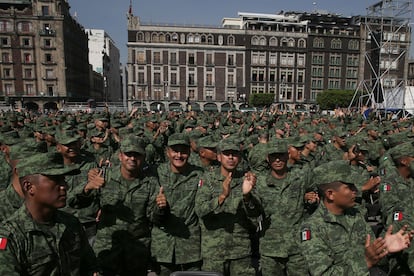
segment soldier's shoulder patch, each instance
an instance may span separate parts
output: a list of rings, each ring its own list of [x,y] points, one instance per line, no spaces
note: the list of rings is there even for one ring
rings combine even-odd
[[[391,191],[392,188],[390,184],[386,183],[383,183],[380,187],[380,191],[384,192],[388,192]]]
[[[8,242],[7,238],[3,237],[0,237],[0,250],[5,250],[7,246],[7,242]]]
[[[306,241],[311,240],[311,229],[308,227],[304,228],[303,228],[301,232],[301,239],[302,241]]]
[[[201,188],[203,185],[203,181],[204,180],[200,179],[198,184],[198,188],[199,186]]]
[[[397,211],[395,212],[394,212],[393,216],[393,220],[396,221],[402,221],[403,217],[403,212],[401,211]]]

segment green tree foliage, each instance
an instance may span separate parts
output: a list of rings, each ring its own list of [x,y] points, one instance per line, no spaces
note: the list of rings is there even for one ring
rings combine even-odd
[[[265,94],[259,93],[261,94],[250,94],[249,99],[249,105],[251,106],[258,107],[269,106],[273,103],[274,99],[274,94]]]
[[[354,95],[355,91],[351,90],[327,90],[320,93],[318,94],[316,99],[320,109],[327,110],[332,110],[338,107],[342,107],[343,108],[348,107],[351,102]]]

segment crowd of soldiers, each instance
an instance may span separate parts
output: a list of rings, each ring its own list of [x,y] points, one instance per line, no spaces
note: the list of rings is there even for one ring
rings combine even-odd
[[[226,113],[178,112],[139,112],[135,109],[129,113],[123,112],[62,112],[43,114],[13,111],[0,114],[0,143],[2,152],[0,166],[0,275],[146,275],[151,271],[162,276],[178,271],[204,271],[219,272],[226,276],[261,275],[414,275],[414,247],[410,246],[414,231],[414,120],[409,118],[384,118],[337,110],[334,115],[309,114],[265,109],[261,112],[244,113],[234,110]]]

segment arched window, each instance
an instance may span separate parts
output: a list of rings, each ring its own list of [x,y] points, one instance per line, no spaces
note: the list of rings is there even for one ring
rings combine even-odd
[[[252,36],[251,43],[253,45],[259,45],[259,39],[258,38],[254,36],[253,38]]]
[[[144,39],[144,34],[142,32],[138,32],[137,35],[137,41],[143,41]]]
[[[348,44],[348,48],[352,50],[358,50],[359,48],[359,41],[357,40],[350,40]]]
[[[260,38],[260,42],[259,42],[261,46],[266,46],[266,41],[267,43],[266,38],[262,37]]]
[[[166,42],[170,42],[171,41],[171,37],[170,34],[166,34],[165,36],[165,40]]]
[[[324,42],[322,38],[315,38],[313,41],[313,47],[318,48],[324,48]]]
[[[191,34],[190,33],[187,37],[187,43],[194,43],[194,36]]]
[[[235,44],[235,40],[234,36],[230,35],[228,38],[228,45],[234,45]]]
[[[159,37],[157,33],[152,33],[152,36],[151,41],[154,42],[159,42]]]
[[[207,43],[210,45],[214,44],[214,40],[213,35],[209,35],[207,39]]]
[[[306,48],[306,43],[305,39],[300,39],[298,42],[298,47],[301,48]]]
[[[0,31],[3,32],[9,32],[13,30],[13,28],[11,22],[6,20],[1,20],[0,23]]]
[[[207,39],[205,35],[201,35],[201,43],[206,43],[207,41]]]
[[[284,47],[288,47],[288,40],[286,38],[282,38],[281,41],[281,46]]]
[[[269,44],[271,46],[278,46],[278,42],[277,38],[273,37],[271,39],[270,37]]]
[[[331,44],[331,48],[334,49],[341,49],[342,47],[342,43],[340,39],[332,39]]]
[[[171,37],[171,41],[174,42],[178,42],[178,34],[177,33],[173,33]]]
[[[295,40],[292,38],[291,37],[288,41],[288,47],[295,47]]]
[[[165,35],[164,34],[160,34],[159,37],[159,41],[161,42],[165,42]]]

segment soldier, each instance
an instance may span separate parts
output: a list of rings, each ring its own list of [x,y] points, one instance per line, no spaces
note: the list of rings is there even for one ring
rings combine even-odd
[[[261,233],[260,246],[261,259],[260,260],[262,272],[263,276],[284,275],[305,275],[306,271],[303,258],[300,255],[297,243],[294,238],[300,226],[305,210],[305,199],[308,204],[317,204],[318,198],[315,193],[310,194],[309,197],[305,197],[305,192],[311,188],[310,182],[307,178],[308,174],[304,171],[288,169],[287,161],[289,157],[287,145],[285,141],[276,140],[272,141],[268,144],[268,153],[267,158],[270,168],[267,173],[259,176],[257,186],[257,192],[261,200],[263,208],[263,220],[260,226]]]
[[[101,212],[96,241],[94,249],[97,254],[100,268],[103,275],[146,275],[149,268],[150,258],[150,237],[151,229],[149,217],[150,217],[150,201],[155,194],[155,190],[159,185],[156,176],[149,168],[144,166],[145,154],[145,145],[142,138],[130,135],[121,141],[118,157],[120,161],[120,165],[112,168],[107,171],[107,183],[101,190],[100,200]]]
[[[217,161],[217,154],[216,149],[217,143],[210,134],[209,136],[202,137],[198,139],[197,144],[198,151],[198,155],[195,159],[195,162],[191,163],[202,168],[206,171],[210,171],[217,167],[219,165]]]
[[[201,244],[203,260],[203,270],[210,271],[222,272],[226,275],[254,275],[254,269],[251,265],[251,258],[250,235],[257,229],[256,222],[261,210],[260,203],[253,190],[256,183],[256,176],[252,173],[237,170],[241,157],[240,146],[227,138],[219,143],[217,159],[222,164],[213,171],[205,173],[197,193],[196,202],[196,212],[202,221],[202,227]]]
[[[0,260],[1,264],[0,275],[93,275],[96,271],[96,258],[86,238],[85,234],[79,221],[74,216],[58,210],[66,205],[66,184],[63,176],[80,172],[76,167],[65,167],[57,154],[41,153],[29,157],[20,161],[17,167],[25,200],[25,204],[0,226]]]
[[[373,269],[376,264],[389,253],[395,253],[408,248],[413,233],[406,231],[406,226],[395,234],[391,234],[392,227],[388,229],[384,237],[374,239],[374,234],[355,205],[356,189],[354,183],[358,182],[358,175],[352,173],[350,166],[342,162],[325,164],[315,168],[313,180],[319,187],[323,201],[315,212],[306,220],[302,224],[301,230],[296,237],[302,241],[300,245],[301,251],[306,260],[311,275],[369,275],[369,269]]]
[[[190,151],[190,146],[188,136],[182,133],[175,133],[169,137],[166,152],[169,161],[160,165],[158,169],[159,182],[161,186],[157,195],[152,202],[152,220],[154,224],[152,230],[151,253],[159,265],[158,271],[160,276],[169,275],[172,271],[187,270],[192,271],[201,269],[200,235],[200,228],[197,216],[194,209],[196,192],[201,179],[202,169],[188,163]]]
[[[339,130],[336,130],[332,136],[332,140],[331,143],[326,145],[324,149],[321,153],[322,158],[321,162],[327,162],[337,160],[343,160],[344,156],[347,151],[346,145],[346,141],[347,133],[343,131]]]

